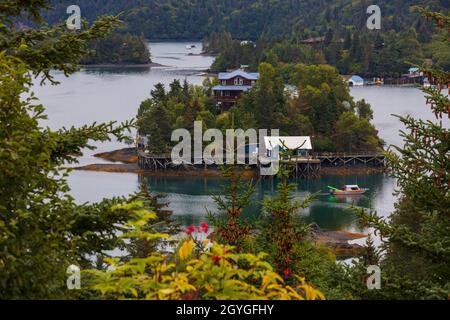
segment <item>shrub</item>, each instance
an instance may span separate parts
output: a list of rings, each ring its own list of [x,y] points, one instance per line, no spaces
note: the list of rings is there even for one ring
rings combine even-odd
[[[195,239],[190,231],[189,238],[181,241],[179,246],[174,253],[165,255],[156,251],[144,259],[133,259],[128,261],[118,258],[105,260],[109,266],[107,270],[90,270],[86,272],[88,281],[88,291],[100,292],[100,297],[111,299],[190,300],[190,299],[233,300],[267,300],[271,299],[288,300],[309,300],[324,299],[323,294],[306,283],[302,277],[296,277],[295,285],[286,285],[282,277],[274,271],[269,263],[264,260],[266,254],[262,253],[257,255],[242,253],[235,253],[232,247],[224,246],[206,239],[202,241]],[[168,237],[163,234],[154,234],[142,231],[143,225],[148,231],[148,225],[144,222],[155,218],[155,214],[144,210],[139,203],[125,206],[135,218],[128,223],[129,233],[125,234],[124,238],[148,238]],[[205,232],[205,226],[199,228],[198,232]],[[118,208],[123,210],[124,206]]]

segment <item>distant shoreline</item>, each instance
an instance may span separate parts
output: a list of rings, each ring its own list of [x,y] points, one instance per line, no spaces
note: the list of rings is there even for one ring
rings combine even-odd
[[[157,63],[151,62],[153,63],[143,64],[97,64],[79,65],[83,68],[125,68],[123,67],[132,68],[142,68],[161,67],[168,67],[168,66]]]

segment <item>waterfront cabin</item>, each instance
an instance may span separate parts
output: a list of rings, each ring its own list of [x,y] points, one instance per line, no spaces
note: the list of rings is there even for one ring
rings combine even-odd
[[[421,73],[419,68],[415,67],[410,67],[412,68],[409,68],[408,72],[408,76],[411,77],[419,77],[423,76],[423,73]]]
[[[357,75],[353,75],[348,81],[349,86],[353,87],[356,86],[363,86],[364,84],[364,79],[361,77]]]
[[[227,111],[229,109],[239,100],[242,94],[249,91],[259,78],[259,73],[246,72],[240,69],[231,72],[227,72],[219,73],[218,78],[220,82],[220,85],[213,87],[214,97],[217,105],[221,112]]]
[[[272,157],[273,151],[278,145],[279,152],[287,151],[286,148],[294,151],[291,157],[300,158],[309,158],[312,148],[311,137],[307,136],[265,136],[264,139],[265,147],[267,151],[267,157]]]

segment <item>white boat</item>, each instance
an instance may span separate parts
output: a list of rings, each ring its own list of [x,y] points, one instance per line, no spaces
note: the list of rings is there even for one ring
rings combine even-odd
[[[196,47],[195,45],[187,45],[186,48],[188,50],[190,50]]]

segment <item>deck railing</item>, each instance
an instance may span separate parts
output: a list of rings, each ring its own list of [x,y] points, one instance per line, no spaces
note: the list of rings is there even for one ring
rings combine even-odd
[[[362,157],[366,157],[375,156],[373,157],[380,156],[384,156],[381,152],[365,151],[359,151],[357,152],[319,152],[311,153],[311,156],[316,157],[356,157],[360,156]]]
[[[240,96],[216,96],[214,97],[216,101],[227,102],[237,102],[235,101],[239,100]]]

